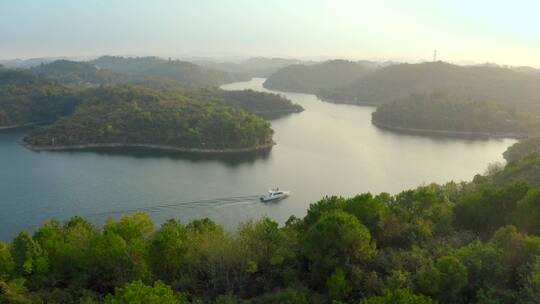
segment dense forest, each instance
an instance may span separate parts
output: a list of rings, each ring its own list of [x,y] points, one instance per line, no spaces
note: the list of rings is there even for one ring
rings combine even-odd
[[[538,303],[540,294],[540,189],[536,177],[520,175],[494,182],[500,172],[513,171],[513,163],[527,160],[535,151],[526,157],[477,177],[471,182],[426,185],[394,195],[364,193],[351,198],[326,197],[311,205],[304,218],[291,217],[282,228],[271,219],[266,218],[241,224],[236,233],[229,233],[211,220],[201,219],[186,223],[171,219],[157,228],[145,213],[137,213],[110,220],[100,229],[79,216],[62,222],[51,220],[32,232],[22,232],[9,243],[0,243],[0,300],[7,303],[321,303],[409,304],[418,303]],[[530,141],[516,144],[511,150],[530,146]]]
[[[87,62],[79,62],[64,60],[59,60],[49,63],[39,65],[30,69],[31,72],[40,77],[44,77],[65,85],[76,86],[83,86],[90,87],[94,86],[118,83],[127,81],[127,79],[121,75],[106,69],[99,69],[94,65]]]
[[[0,128],[36,123],[52,122],[59,117],[71,113],[80,101],[77,96],[76,91],[57,84],[49,80],[34,75],[26,71],[20,71],[5,69],[0,67]]]
[[[225,105],[240,108],[248,112],[267,119],[275,118],[292,113],[302,112],[304,109],[300,105],[292,103],[292,101],[280,95],[272,93],[260,92],[252,90],[244,90],[230,91],[218,89],[207,88],[203,89],[189,91],[189,95],[199,99],[204,99]]]
[[[279,70],[270,76],[264,83],[264,87],[268,89],[283,91],[307,93],[317,93],[323,90],[333,89],[339,86],[354,82],[371,72],[375,67],[366,64],[362,62],[355,62],[343,60],[333,60],[310,65],[300,64],[290,65]]]
[[[418,64],[397,64],[378,69],[353,83],[340,86],[334,89],[320,92],[321,97],[332,101],[359,104],[373,104],[378,105],[405,99],[412,93],[429,93],[437,91],[444,91],[476,100],[513,106],[529,111],[540,112],[540,76],[530,73],[519,72],[508,68],[493,66],[460,66],[442,62],[429,62]]]
[[[411,94],[408,99],[380,105],[372,115],[373,124],[386,128],[416,131],[421,130],[436,132],[447,132],[510,136],[523,136],[532,132],[540,127],[538,119],[532,115],[517,111],[515,107],[492,103],[473,101],[458,95],[454,95],[444,92],[436,92],[421,94]]]
[[[100,85],[125,84],[133,84],[170,85],[190,87],[212,87],[239,80],[232,74],[221,70],[205,67],[184,61],[163,59],[158,57],[125,57],[104,56],[88,61],[74,61],[62,59],[50,61],[43,60],[42,63],[31,66],[29,70],[37,76],[45,77],[63,85],[90,87]]]
[[[540,137],[536,136],[531,137],[517,143],[507,149],[503,154],[504,157],[507,162],[511,162],[519,160],[525,157],[536,153],[540,154]]]
[[[234,76],[226,72],[200,66],[189,62],[176,60],[167,60],[156,57],[125,57],[104,56],[89,62],[99,68],[109,70],[113,72],[127,75],[131,77],[131,81],[140,82],[146,80],[153,80],[155,81],[160,79],[178,82],[186,86],[211,87],[220,85],[236,81]]]
[[[118,63],[118,73],[104,68],[98,68],[92,63],[61,60],[39,65],[29,70],[13,70],[0,68],[0,128],[39,123],[56,123],[32,131],[25,139],[27,145],[36,148],[109,144],[167,146],[176,148],[202,150],[242,150],[266,147],[272,145],[272,131],[269,123],[264,120],[302,111],[302,107],[279,95],[248,90],[240,91],[227,91],[206,85],[216,83],[214,78],[193,82],[194,77],[207,77],[186,71],[191,80],[186,82],[181,79],[155,76],[132,76],[147,74],[151,66],[164,72],[163,65],[183,64],[150,57],[146,58],[135,58],[101,57],[98,62]]]
[[[112,86],[116,85],[129,84],[148,87],[157,90],[178,93],[185,95],[187,94],[196,98],[210,100],[231,106],[241,108],[249,112],[267,118],[272,118],[277,115],[300,112],[304,109],[281,96],[272,93],[258,92],[252,90],[236,91],[225,91],[212,86],[216,83],[211,79],[194,82],[190,80],[186,81],[174,75],[170,77],[162,76],[167,74],[165,67],[169,65],[163,65],[164,60],[154,57],[132,58],[110,57],[101,57],[93,62],[79,62],[64,60],[59,60],[37,66],[30,69],[32,73],[41,78],[46,78],[53,82],[73,87],[95,87],[101,85]],[[161,69],[160,75],[152,75],[148,71],[151,67],[156,70]],[[277,64],[284,64],[289,61],[275,59]],[[193,73],[186,71],[190,78],[195,77]],[[116,69],[118,73],[107,70],[111,67]],[[100,64],[108,68],[99,68],[94,64]],[[108,61],[115,62],[118,61],[117,66]],[[110,65],[102,63],[107,61]],[[202,85],[206,82],[208,86]]]
[[[60,119],[51,125],[32,130],[23,140],[35,148],[46,148],[110,144],[133,145],[158,145],[178,148],[207,150],[244,149],[267,147],[272,144],[272,131],[269,123],[240,109],[202,100],[198,100],[177,94],[162,94],[147,88],[131,86],[116,86],[88,90],[82,94],[82,103],[72,115]]]
[[[480,176],[476,178],[483,183],[488,183],[492,185],[501,185],[513,180],[523,180],[536,187],[540,187],[540,136],[533,136],[522,140],[508,148],[503,154],[504,157],[507,162],[506,166],[495,165],[490,167],[488,176]]]

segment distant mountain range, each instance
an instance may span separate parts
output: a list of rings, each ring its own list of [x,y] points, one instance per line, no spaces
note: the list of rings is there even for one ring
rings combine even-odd
[[[279,70],[270,76],[264,83],[264,87],[269,89],[294,92],[311,93],[316,93],[322,90],[332,89],[354,81],[365,76],[378,67],[377,63],[366,61],[357,62],[342,60],[333,60],[309,65],[305,64],[300,64],[290,65]]]
[[[255,57],[236,62],[223,62],[211,60],[197,60],[193,62],[199,65],[228,72],[240,78],[249,79],[253,77],[268,77],[278,70],[287,66],[301,63],[301,60],[294,59],[274,58]]]
[[[492,66],[460,66],[442,62],[429,62],[418,64],[398,64],[378,69],[354,81],[329,89],[320,88],[319,95],[323,98],[338,102],[361,104],[372,104],[377,105],[407,98],[414,93],[426,93],[440,91],[463,96],[475,100],[516,106],[540,112],[540,76],[530,72],[524,73],[508,68]]]
[[[313,93],[328,101],[343,103],[377,105],[407,99],[411,94],[418,93],[446,92],[453,96],[459,96],[481,102],[496,103],[514,106],[540,113],[540,70],[529,67],[506,67],[488,64],[471,66],[462,66],[441,62],[429,62],[413,64],[389,64],[384,66],[374,62],[364,61],[357,62],[340,60],[334,60],[311,65],[299,64],[285,67],[277,71],[266,80],[265,87],[274,90]]]

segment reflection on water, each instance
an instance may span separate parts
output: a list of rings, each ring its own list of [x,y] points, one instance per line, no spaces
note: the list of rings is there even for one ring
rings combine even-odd
[[[326,103],[309,94],[281,93],[304,107],[306,111],[271,120],[276,144],[271,150],[249,153],[220,155],[179,153],[138,149],[102,149],[91,151],[51,152],[34,152],[26,149],[17,143],[23,133],[19,131],[5,131],[0,133],[0,240],[9,238],[22,229],[30,229],[50,218],[63,220],[75,215],[87,216],[94,223],[101,224],[108,218],[140,210],[147,211],[158,224],[173,217],[185,222],[195,218],[209,217],[233,231],[241,221],[267,216],[283,224],[291,215],[304,216],[309,205],[326,195],[350,196],[367,191],[396,193],[429,182],[443,183],[452,180],[470,180],[476,173],[483,172],[489,163],[502,160],[502,152],[516,141],[511,139],[462,139],[399,134],[376,128],[371,123],[371,114],[375,108]],[[291,192],[291,197],[277,203],[260,203],[257,197],[276,185]],[[224,89],[252,89],[264,91],[262,87],[263,78],[229,85]]]
[[[110,156],[131,157],[140,159],[157,158],[166,158],[172,160],[186,160],[195,163],[199,162],[214,161],[221,162],[231,167],[234,167],[244,163],[251,164],[260,160],[264,161],[268,158],[271,152],[271,148],[262,150],[237,153],[195,153],[150,149],[142,147],[133,147],[125,148],[96,148],[80,150],[58,151],[54,151],[49,153],[57,153],[78,154],[91,153],[101,155]]]

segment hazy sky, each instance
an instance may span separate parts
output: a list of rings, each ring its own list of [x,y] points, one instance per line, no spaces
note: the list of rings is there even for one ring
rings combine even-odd
[[[457,62],[464,60],[479,62],[489,61],[504,64],[540,66],[540,1],[534,1],[460,0],[446,1],[406,0],[397,1],[324,0],[73,0],[0,0],[0,58],[23,58],[49,56],[93,56],[103,54],[119,54],[177,56],[245,56],[330,57],[406,60],[431,59],[433,49],[437,49],[441,60]]]

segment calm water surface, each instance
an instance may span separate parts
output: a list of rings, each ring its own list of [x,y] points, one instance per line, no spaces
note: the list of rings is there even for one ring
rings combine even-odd
[[[73,215],[83,215],[99,225],[109,217],[145,209],[158,224],[169,218],[178,218],[185,222],[194,218],[209,217],[233,230],[239,222],[266,215],[282,223],[291,215],[304,216],[309,205],[325,195],[338,194],[348,196],[367,191],[394,193],[433,181],[441,183],[453,180],[469,180],[477,173],[483,172],[489,163],[503,160],[501,154],[515,140],[509,139],[480,140],[441,138],[397,134],[379,129],[371,125],[370,120],[374,108],[326,103],[309,94],[282,93],[295,102],[302,105],[307,111],[271,121],[275,132],[274,139],[278,144],[269,152],[215,157],[134,150],[105,150],[81,152],[31,152],[16,143],[22,135],[21,131],[0,133],[0,239],[7,240],[20,230],[31,230],[50,218],[65,219]],[[292,197],[278,203],[259,203],[256,197],[274,185],[292,191]],[[225,89],[251,89],[265,91],[262,87],[263,78],[224,86]]]

